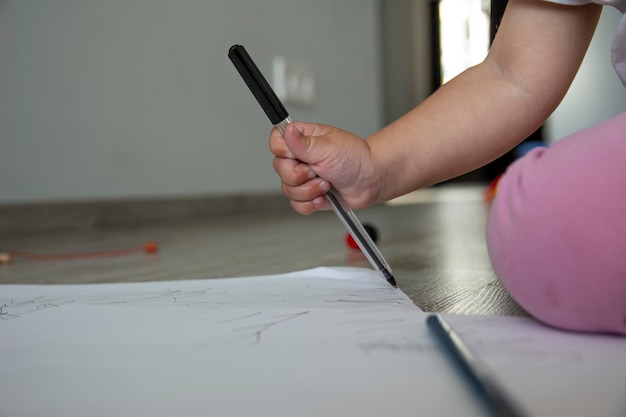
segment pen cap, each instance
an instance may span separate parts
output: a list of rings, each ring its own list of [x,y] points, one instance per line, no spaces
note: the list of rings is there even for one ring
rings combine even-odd
[[[252,59],[242,45],[233,45],[229,50],[228,56],[255,97],[265,112],[272,124],[276,125],[288,117],[288,113],[282,103],[278,98]]]

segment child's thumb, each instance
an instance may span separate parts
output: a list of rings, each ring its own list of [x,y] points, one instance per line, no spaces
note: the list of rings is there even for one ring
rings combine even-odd
[[[296,158],[306,163],[315,163],[317,158],[314,151],[316,139],[314,136],[307,136],[301,132],[295,123],[291,123],[286,126],[284,135],[286,144],[289,149],[294,156]]]

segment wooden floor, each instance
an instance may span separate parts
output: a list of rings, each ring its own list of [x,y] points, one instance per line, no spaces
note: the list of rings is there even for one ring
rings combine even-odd
[[[138,254],[115,258],[65,261],[38,261],[16,258],[9,264],[0,266],[0,284],[63,284],[195,279],[274,274],[322,266],[370,266],[361,253],[347,248],[344,242],[345,230],[333,212],[316,213],[310,216],[301,216],[287,209],[272,213],[248,213],[157,225],[68,232],[6,236],[0,237],[0,252],[27,251],[42,253],[62,253],[113,250],[142,244],[148,241],[157,241],[161,251],[156,255]],[[376,206],[357,213],[362,222],[374,225],[379,233],[379,246],[392,268],[399,286],[424,311],[498,315],[524,315],[523,310],[510,298],[493,273],[487,255],[485,241],[485,226],[487,207],[482,200],[482,189],[475,187],[426,189],[388,205]]]

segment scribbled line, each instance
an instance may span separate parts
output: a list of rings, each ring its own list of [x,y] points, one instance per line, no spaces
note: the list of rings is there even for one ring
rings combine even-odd
[[[8,299],[0,300],[0,319],[3,320],[18,318],[25,315],[53,308],[65,306],[72,304],[83,304],[96,306],[117,305],[126,305],[169,302],[175,304],[181,301],[189,308],[197,304],[207,303],[201,298],[211,291],[210,287],[203,289],[186,291],[179,289],[168,289],[158,292],[131,294],[126,294],[106,296],[85,299],[81,296],[77,294],[77,299],[73,299],[71,296],[59,297],[44,295],[35,296],[22,299]],[[215,296],[219,295],[211,293]]]
[[[136,303],[148,303],[163,300],[169,300],[173,304],[184,298],[189,298],[206,295],[211,289],[207,289],[188,291],[183,291],[179,289],[175,290],[166,289],[162,292],[151,294],[142,294],[118,296],[104,297],[87,300],[88,304],[97,305],[129,304]],[[191,306],[188,302],[187,306]]]
[[[240,317],[232,318],[233,319],[224,320],[217,323],[221,324],[228,323],[236,321],[243,320],[260,315],[263,312],[257,312],[252,314],[251,314]]]
[[[298,318],[309,314],[311,311],[302,311],[297,313],[272,316],[264,319],[260,317],[265,313],[259,312],[220,321],[216,324],[225,324],[227,333],[208,342],[198,344],[202,346],[234,345],[255,346],[260,344],[265,333],[272,328],[278,325]],[[249,320],[253,323],[251,324],[235,328],[231,327],[233,322],[240,322]]]
[[[340,320],[334,322],[334,325],[351,331],[358,341],[355,345],[366,355],[377,353],[400,353],[421,354],[425,352],[429,352],[434,349],[432,340],[420,336],[419,328],[416,323],[412,323],[404,317],[376,317],[374,313],[362,311],[365,313],[370,313],[366,316],[353,316]]]
[[[120,305],[161,305],[167,304],[181,305],[191,308],[204,306],[229,305],[239,305],[242,301],[235,298],[227,291],[217,291],[213,288],[204,288],[189,290],[177,288],[169,288],[144,293],[102,294],[89,296],[78,294],[61,296],[43,295],[29,297],[18,301],[6,299],[0,299],[0,319],[9,319],[18,318],[26,314],[72,304],[81,304],[95,306]],[[277,294],[264,294],[272,298],[271,304],[285,304],[298,305],[307,304],[306,300],[312,299],[317,303],[335,304],[367,308],[374,305],[413,308],[413,304],[404,299],[400,299],[395,291],[387,291],[379,289],[367,289],[363,290],[350,290],[338,295],[335,291],[312,294],[299,291]],[[243,293],[244,297],[251,297],[251,294]]]
[[[6,303],[1,306],[0,307],[0,319],[6,320],[11,318],[15,318],[19,316],[12,314],[11,315],[8,311],[8,306]]]
[[[371,318],[356,320],[348,320],[338,321],[333,324],[336,326],[343,326],[353,328],[353,333],[356,335],[366,335],[374,333],[380,334],[381,332],[387,333],[391,332],[395,333],[405,331],[413,332],[415,330],[412,326],[408,326],[405,319],[401,318],[381,318],[369,317]]]
[[[18,318],[23,315],[45,310],[48,309],[62,307],[74,303],[74,300],[51,299],[46,296],[38,296],[36,297],[23,299],[19,300],[11,299],[3,303],[0,307],[0,320],[5,320]]]
[[[388,291],[377,289],[372,290],[354,291],[348,292],[337,297],[337,294],[330,294],[326,296],[315,295],[314,297],[325,303],[331,303],[359,305],[379,305],[411,306],[409,307],[414,309],[414,305],[407,299],[398,296],[397,292],[393,291]]]
[[[304,311],[298,313],[290,314],[282,316],[276,316],[275,320],[265,323],[261,323],[249,326],[242,327],[234,329],[233,328],[233,332],[250,332],[254,337],[254,343],[258,345],[261,341],[261,338],[264,333],[271,328],[277,325],[297,318],[306,315],[310,313],[309,311]]]

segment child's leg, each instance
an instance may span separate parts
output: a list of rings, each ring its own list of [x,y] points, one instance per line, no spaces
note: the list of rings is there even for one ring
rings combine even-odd
[[[489,252],[494,270],[511,294],[531,315],[548,324],[565,329],[581,331],[626,333],[626,112],[613,119],[557,142],[547,149],[535,149],[512,165],[499,182],[497,194],[490,210],[487,234]]]

